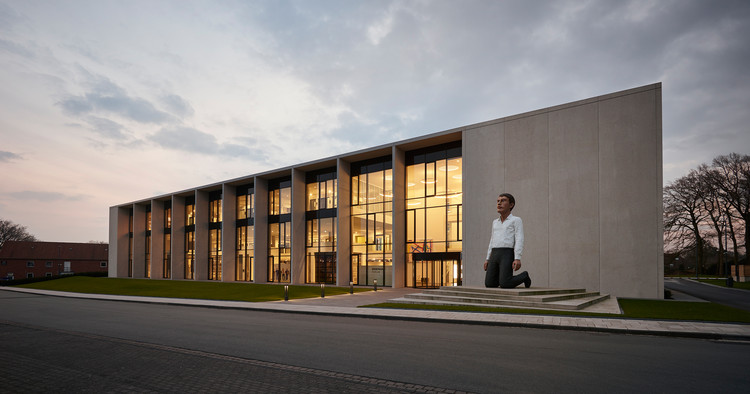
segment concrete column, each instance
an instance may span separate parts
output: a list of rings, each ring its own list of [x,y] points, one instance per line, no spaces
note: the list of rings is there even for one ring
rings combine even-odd
[[[292,230],[291,267],[291,284],[304,284],[306,280],[305,272],[306,248],[306,219],[305,215],[306,207],[306,172],[297,169],[293,169],[291,182],[292,214],[291,224]]]
[[[198,190],[195,193],[195,208],[196,212],[195,219],[195,280],[208,280],[209,262],[209,221],[210,217],[209,206],[209,192]]]
[[[172,279],[185,279],[185,197],[172,196],[172,223],[171,234],[172,250],[171,254],[172,268]]]
[[[128,265],[129,209],[125,207],[110,207],[109,218],[108,275],[110,277],[128,277]]]
[[[392,204],[392,221],[393,225],[392,232],[392,276],[392,287],[397,288],[405,287],[406,258],[405,257],[406,249],[405,242],[406,238],[405,209],[406,187],[405,188],[406,166],[406,159],[404,151],[393,146],[392,151],[392,189],[393,193]]]
[[[337,285],[342,286],[348,286],[350,281],[351,272],[351,180],[350,163],[338,158],[337,163],[337,218],[336,257]]]
[[[222,265],[222,281],[227,282],[231,282],[236,281],[236,230],[237,208],[236,187],[231,185],[224,184],[222,194]]]
[[[495,202],[498,194],[505,188],[505,131],[503,123],[493,123],[466,130],[462,134],[463,188],[463,250],[464,286],[483,287],[485,274],[483,268],[491,232],[491,222],[497,215]]]
[[[150,279],[163,279],[164,273],[163,267],[164,253],[164,201],[158,200],[151,200],[151,207],[151,270]]]
[[[254,244],[254,283],[268,283],[268,181],[259,177],[255,177],[254,185],[255,193],[255,204],[254,235],[255,239]]]
[[[146,213],[146,206],[139,204],[133,204],[133,251],[132,262],[133,260],[132,275],[133,278],[145,278],[145,233],[146,225],[145,221]]]

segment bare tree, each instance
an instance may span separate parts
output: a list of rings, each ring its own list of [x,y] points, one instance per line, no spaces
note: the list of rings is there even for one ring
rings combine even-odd
[[[744,223],[744,240],[743,244],[746,254],[750,232],[748,228],[750,222],[750,155],[742,155],[735,153],[716,157],[713,161],[713,166],[717,171],[720,176],[715,179],[716,184],[722,197]]]
[[[700,185],[699,189],[702,195],[700,201],[702,205],[702,209],[707,216],[708,224],[715,230],[715,237],[718,247],[718,271],[720,274],[724,273],[725,265],[725,247],[722,236],[725,231],[728,231],[726,227],[727,221],[723,207],[723,200],[718,186],[716,180],[720,178],[717,170],[705,164],[701,164],[696,171],[697,180]],[[713,236],[714,234],[707,234],[703,237]]]
[[[664,188],[664,220],[666,244],[678,249],[696,248],[696,263],[698,268],[703,265],[704,256],[703,249],[705,241],[701,227],[709,216],[703,206],[704,185],[697,171],[692,170],[689,174],[676,180]]]
[[[0,249],[6,241],[39,241],[36,237],[27,232],[26,227],[16,224],[9,220],[0,219]]]

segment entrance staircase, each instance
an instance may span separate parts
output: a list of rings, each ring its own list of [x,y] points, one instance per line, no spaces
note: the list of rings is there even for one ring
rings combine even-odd
[[[584,309],[601,302],[606,301],[611,297],[607,294],[603,295],[598,292],[588,292],[584,289],[521,288],[513,289],[466,287],[461,286],[446,286],[436,289],[424,289],[421,293],[407,294],[402,297],[390,300],[388,302],[433,305],[451,305],[541,309],[575,311]]]

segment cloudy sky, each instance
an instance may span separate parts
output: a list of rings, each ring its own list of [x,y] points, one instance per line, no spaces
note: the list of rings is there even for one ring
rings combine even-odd
[[[663,134],[665,183],[726,152],[750,153],[750,2],[745,0],[485,1],[458,0],[416,1],[214,1],[0,0],[0,217],[21,224],[43,241],[107,241],[108,207],[114,205],[399,140],[657,82],[663,82]]]

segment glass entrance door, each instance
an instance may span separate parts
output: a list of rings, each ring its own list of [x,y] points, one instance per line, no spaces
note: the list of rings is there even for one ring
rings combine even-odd
[[[460,286],[462,282],[462,278],[461,259],[460,252],[450,252],[446,253],[413,253],[413,279],[414,286],[418,288],[437,288],[443,286]]]
[[[315,283],[335,284],[336,280],[336,252],[315,252]]]

